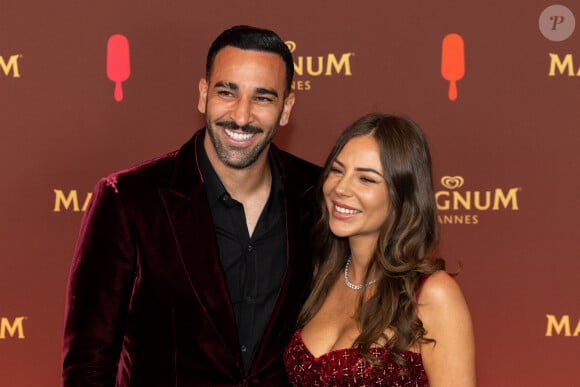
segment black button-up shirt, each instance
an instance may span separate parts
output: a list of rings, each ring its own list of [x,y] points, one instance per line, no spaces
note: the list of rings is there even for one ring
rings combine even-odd
[[[236,319],[244,369],[248,371],[256,347],[262,335],[271,313],[286,269],[286,243],[284,201],[279,172],[275,163],[270,154],[268,158],[272,176],[272,184],[269,198],[260,216],[252,236],[249,237],[243,205],[231,197],[224,187],[212,166],[203,147],[203,141],[199,141],[197,147],[200,168],[202,173],[213,219],[221,262],[234,311]]]

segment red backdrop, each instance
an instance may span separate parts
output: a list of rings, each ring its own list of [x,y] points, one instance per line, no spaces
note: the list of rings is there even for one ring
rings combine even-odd
[[[274,29],[294,48],[297,101],[290,125],[281,129],[276,141],[283,148],[321,164],[339,132],[358,116],[373,110],[411,115],[425,130],[432,146],[442,235],[440,251],[452,268],[460,261],[464,267],[458,278],[474,316],[479,386],[580,386],[580,374],[575,373],[580,355],[580,311],[578,297],[580,206],[578,110],[580,103],[580,28],[575,29],[574,15],[580,16],[580,4],[572,0],[559,1],[560,7],[546,1],[361,1],[295,1],[282,3],[260,0],[249,2],[215,0],[206,4],[182,0],[101,1],[97,2],[3,0],[0,9],[0,200],[0,384],[4,386],[57,386],[59,382],[61,343],[66,278],[84,204],[97,178],[179,147],[204,122],[196,109],[198,80],[202,75],[206,51],[214,36],[233,24],[251,24]],[[130,75],[122,84],[123,100],[114,100],[114,83],[107,76],[107,40],[114,34],[122,34],[129,42]],[[464,47],[451,44],[443,53],[444,38],[450,34]],[[457,81],[457,98],[449,99],[449,79]]]

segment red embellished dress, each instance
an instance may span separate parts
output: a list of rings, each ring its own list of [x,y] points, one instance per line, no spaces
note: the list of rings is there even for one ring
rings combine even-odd
[[[384,348],[372,348],[371,353],[382,360],[385,364],[384,368],[378,368],[365,362],[364,358],[359,354],[356,348],[341,349],[332,351],[317,358],[312,355],[302,340],[299,329],[292,338],[284,354],[285,367],[290,380],[294,386],[303,386],[314,387],[321,386],[352,387],[357,386],[428,387],[429,383],[422,363],[422,359],[419,353],[404,350],[401,355],[410,362],[410,368],[408,374],[402,374],[402,368],[388,357],[388,350]]]

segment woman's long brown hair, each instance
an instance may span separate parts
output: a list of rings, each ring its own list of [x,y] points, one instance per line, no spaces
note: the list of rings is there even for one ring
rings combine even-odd
[[[380,232],[379,240],[365,276],[365,283],[373,267],[380,276],[375,292],[369,298],[361,297],[356,316],[361,332],[354,344],[366,360],[380,366],[381,362],[370,353],[370,348],[384,342],[392,360],[408,369],[408,362],[401,356],[402,352],[415,344],[432,342],[417,315],[417,293],[423,276],[445,269],[444,260],[433,257],[438,241],[437,218],[431,168],[431,159],[427,142],[421,130],[412,120],[403,117],[373,113],[358,119],[340,135],[325,164],[318,188],[319,213],[312,234],[315,257],[313,287],[299,317],[299,325],[304,326],[319,311],[331,288],[344,269],[345,263],[350,254],[348,239],[334,236],[329,228],[329,215],[322,192],[322,187],[336,158],[348,141],[354,137],[370,135],[376,139],[380,149],[380,155],[390,199],[390,212]],[[388,327],[393,333],[391,337],[386,337],[385,331]]]

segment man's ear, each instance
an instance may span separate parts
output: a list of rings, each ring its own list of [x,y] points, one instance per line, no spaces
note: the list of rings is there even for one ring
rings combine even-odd
[[[208,83],[206,79],[207,78],[201,78],[199,82],[198,88],[199,92],[198,109],[200,113],[205,114],[206,112],[206,105],[208,89]]]
[[[285,98],[284,103],[283,110],[280,119],[280,126],[283,126],[287,124],[289,120],[291,112],[295,102],[295,94],[294,92],[290,92],[288,96]]]

